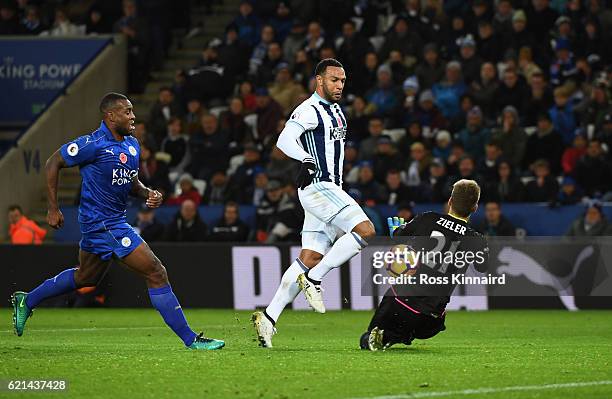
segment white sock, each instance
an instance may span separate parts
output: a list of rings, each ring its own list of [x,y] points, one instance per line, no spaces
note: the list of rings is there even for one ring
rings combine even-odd
[[[294,300],[300,291],[297,281],[298,276],[308,270],[299,259],[296,259],[285,272],[282,277],[281,282],[272,300],[266,309],[265,314],[276,322],[287,304],[288,304]]]
[[[340,266],[360,252],[367,244],[356,232],[351,232],[344,235],[337,240],[332,247],[317,265],[308,271],[307,276],[311,281],[320,282],[328,272],[335,268]]]

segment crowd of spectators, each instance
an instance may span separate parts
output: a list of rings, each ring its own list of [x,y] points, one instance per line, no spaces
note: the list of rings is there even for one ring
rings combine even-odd
[[[136,134],[142,144],[141,181],[163,191],[169,204],[225,204],[230,202],[257,207],[257,231],[253,236],[259,241],[292,240],[299,229],[294,219],[301,211],[293,183],[296,165],[274,146],[277,138],[292,110],[314,91],[313,70],[319,60],[332,57],[342,61],[348,77],[341,104],[348,121],[344,168],[344,187],[376,220],[375,205],[404,206],[408,203],[443,203],[448,199],[453,183],[462,178],[475,179],[482,187],[482,201],[498,205],[510,202],[546,202],[552,205],[612,199],[612,52],[604,49],[612,37],[612,10],[605,0],[494,0],[449,1],[433,0],[374,0],[337,1],[261,0],[242,2],[223,36],[210,40],[194,68],[177,71],[173,85],[159,89],[159,98],[146,117],[141,115]],[[180,232],[193,212],[181,208],[173,228]],[[125,0],[122,20],[135,23],[126,7],[139,3]],[[495,205],[487,206],[487,214],[506,231],[505,221],[495,221]]]

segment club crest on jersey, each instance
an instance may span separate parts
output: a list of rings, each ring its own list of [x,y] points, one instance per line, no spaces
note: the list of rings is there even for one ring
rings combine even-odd
[[[125,237],[121,240],[121,244],[125,247],[129,247],[131,244],[131,239],[129,237]]]
[[[74,143],[71,143],[67,148],[67,153],[71,156],[75,156],[78,154],[79,150],[78,144]]]
[[[127,156],[124,152],[120,153],[119,158],[120,162],[124,164],[127,162]]]
[[[330,128],[330,140],[344,140],[346,135],[346,130],[347,132],[346,126],[342,126],[340,127],[334,127]]]
[[[132,156],[136,156],[137,155],[137,151],[134,146],[131,146],[131,144],[128,148],[129,152]]]

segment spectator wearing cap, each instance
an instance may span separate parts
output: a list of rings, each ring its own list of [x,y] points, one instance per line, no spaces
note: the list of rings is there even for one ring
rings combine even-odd
[[[347,121],[347,125],[350,126],[349,139],[359,144],[363,140],[368,137],[368,126],[370,117],[366,112],[366,108],[367,104],[364,98],[360,96],[355,96],[354,100],[348,108],[348,112],[346,113]]]
[[[18,205],[11,205],[8,209],[9,235],[12,244],[31,245],[40,245],[47,233],[47,231],[39,226],[33,221],[27,218],[24,214],[21,207]]]
[[[376,87],[371,89],[365,96],[369,103],[374,106],[375,114],[382,117],[389,117],[397,110],[400,105],[401,94],[393,85],[393,80],[391,68],[388,65],[384,64],[377,68],[377,82]]]
[[[582,201],[583,195],[582,190],[578,187],[576,182],[574,178],[570,176],[565,176],[562,181],[560,189],[557,198],[557,202],[562,205],[574,205]]]
[[[551,173],[549,163],[546,159],[541,159],[534,162],[532,168],[535,179],[528,182],[526,186],[524,198],[526,202],[554,202],[558,194],[559,187],[556,178]]]
[[[582,188],[587,196],[592,198],[600,196],[610,190],[610,183],[612,180],[610,162],[605,158],[600,141],[596,139],[592,139],[589,143],[585,155],[577,162],[575,170],[575,177],[577,182]]]
[[[228,178],[225,171],[215,171],[210,180],[206,186],[202,200],[202,203],[206,205],[221,205],[225,203],[227,199],[228,195],[227,194]]]
[[[475,106],[468,112],[466,128],[458,133],[457,137],[463,144],[465,151],[478,163],[482,161],[484,157],[485,145],[490,139],[490,131],[483,125],[483,116],[480,107]]]
[[[240,2],[239,11],[239,15],[236,16],[231,23],[231,25],[237,28],[239,39],[248,46],[253,47],[257,44],[260,38],[261,22],[258,16],[253,11],[253,7],[250,1],[244,0]]]
[[[253,194],[255,183],[255,179],[256,173],[260,171],[266,173],[262,159],[261,152],[258,146],[252,143],[244,145],[243,158],[243,162],[235,171],[231,176],[228,189],[230,198],[241,204],[250,204],[253,200]]]
[[[575,35],[573,31],[571,19],[565,15],[560,15],[555,22],[555,30],[553,33],[553,39],[557,41],[560,40],[567,40],[570,44],[571,49],[576,47]]]
[[[526,85],[523,80],[519,76],[515,68],[507,68],[503,73],[503,79],[495,95],[497,108],[500,112],[506,106],[510,105],[517,109],[519,113],[522,111],[524,103],[528,93]]]
[[[283,118],[283,110],[280,104],[272,98],[270,97],[268,89],[264,87],[256,89],[256,101],[257,107],[255,112],[258,116],[257,121],[257,134],[256,141],[260,142],[267,148],[271,148],[279,120]]]
[[[496,115],[495,96],[499,86],[499,83],[496,76],[496,69],[494,63],[486,62],[481,65],[480,70],[479,79],[472,82],[470,89],[470,93],[474,100],[474,102],[480,106],[483,112],[484,116],[487,120],[494,120]]]
[[[378,139],[383,133],[384,127],[383,119],[377,116],[370,117],[368,124],[368,130],[369,136],[365,139],[361,141],[359,149],[360,160],[370,160],[374,156]]]
[[[468,35],[459,39],[459,61],[461,64],[461,70],[463,73],[463,80],[468,85],[477,80],[480,73],[480,65],[482,64],[482,60],[479,55],[476,54],[476,42],[472,36],[473,35]]]
[[[431,162],[431,156],[423,143],[419,142],[415,142],[410,147],[410,158],[405,179],[406,184],[410,187],[419,187],[426,177],[429,170],[429,166]]]
[[[550,117],[553,123],[554,128],[562,136],[564,147],[572,144],[575,135],[575,131],[577,126],[573,106],[570,100],[570,96],[567,87],[557,87],[554,91],[554,105],[548,111]]]
[[[514,171],[514,169],[510,162],[502,158],[498,163],[497,168],[497,177],[495,181],[489,183],[484,186],[483,199],[487,201],[492,200],[502,202],[520,202],[523,200],[524,192],[524,186]]]
[[[280,104],[283,110],[284,114],[288,114],[292,110],[298,105],[300,99],[305,93],[304,87],[294,81],[290,73],[289,64],[282,62],[276,67],[276,75],[275,82],[270,86],[269,91],[271,97]]]
[[[562,138],[555,129],[550,118],[547,114],[541,114],[538,119],[537,129],[535,133],[530,136],[527,142],[525,153],[523,160],[523,167],[526,169],[532,169],[533,163],[538,160],[542,159],[546,160],[552,171],[555,175],[561,171],[560,162],[564,147]]]
[[[501,52],[503,43],[500,35],[494,29],[493,24],[488,20],[480,22],[478,26],[478,39],[477,37],[478,54],[482,59],[482,60],[495,63],[499,61],[501,57]]]
[[[355,21],[349,20],[342,24],[342,35],[338,45],[337,46],[337,54],[339,59],[348,71],[353,71],[358,68],[358,63],[362,60],[369,51],[373,51],[372,45],[367,38],[357,31]]]
[[[173,219],[166,227],[164,240],[171,242],[199,242],[207,240],[208,228],[204,221],[200,217],[196,203],[188,198],[187,200],[183,201],[178,212],[175,215]]]
[[[418,200],[425,202],[440,203],[447,201],[448,197],[446,191],[448,176],[446,172],[446,166],[444,160],[440,158],[434,158],[429,167],[429,172],[427,178],[424,180],[419,188],[419,196]]]
[[[445,72],[445,67],[440,58],[438,48],[435,43],[429,43],[424,46],[422,61],[416,66],[415,71],[419,84],[422,89],[431,89],[432,86],[443,79]]]
[[[226,132],[220,129],[217,117],[213,114],[204,114],[201,119],[201,127],[200,131],[193,135],[190,140],[191,160],[192,160],[191,167],[192,174],[197,178],[208,180],[213,173],[219,170],[224,170],[227,168],[229,159],[229,138]]]
[[[402,104],[402,113],[406,115],[415,112],[416,107],[417,103],[417,94],[419,91],[419,82],[417,77],[414,75],[405,79],[402,85],[403,92],[404,96],[404,100]]]
[[[385,195],[384,204],[393,206],[396,205],[417,200],[416,190],[414,191],[402,182],[401,174],[398,169],[389,169],[386,174],[385,183]]]
[[[571,49],[571,45],[568,39],[557,39],[555,46],[555,58],[551,63],[549,72],[551,84],[556,87],[564,84],[566,81],[571,80],[575,82],[577,79],[578,71]]]
[[[344,162],[343,167],[343,182],[346,186],[357,182],[359,173],[359,169],[358,165],[359,161],[359,148],[356,142],[350,140],[345,142]]]
[[[291,11],[288,5],[288,2],[280,1],[276,7],[275,13],[269,21],[270,25],[273,27],[276,34],[276,39],[281,43],[285,40],[291,31],[293,23],[291,16]]]
[[[501,125],[493,129],[492,138],[499,144],[503,154],[513,168],[520,168],[525,154],[528,138],[525,132],[521,127],[517,110],[512,106],[507,106],[502,110],[501,119]]]
[[[442,82],[434,84],[432,87],[432,92],[436,100],[436,104],[440,109],[446,119],[450,119],[454,117],[460,112],[459,101],[460,97],[465,93],[467,88],[462,78],[461,65],[458,61],[451,61],[446,65],[445,78]]]
[[[485,155],[478,165],[478,172],[482,177],[485,184],[496,181],[497,177],[497,167],[499,162],[502,158],[503,154],[501,148],[500,143],[495,140],[491,140],[485,144]]]
[[[404,122],[406,126],[411,122],[418,122],[423,131],[423,135],[426,139],[430,139],[437,130],[446,128],[448,126],[448,122],[438,107],[436,106],[434,97],[431,90],[424,90],[419,97],[418,106],[412,114],[406,115]],[[408,116],[411,119],[407,119]]]
[[[375,178],[378,182],[383,182],[385,179],[388,171],[393,168],[401,168],[405,162],[402,154],[398,152],[390,137],[386,135],[381,135],[377,141],[375,154],[372,160],[373,167]]]
[[[225,203],[223,215],[212,229],[209,237],[210,241],[225,242],[247,242],[250,230],[247,224],[239,218],[239,207],[237,203],[232,201]]]
[[[525,126],[535,126],[537,123],[537,119],[540,114],[545,113],[554,105],[553,94],[546,81],[544,74],[540,72],[541,73],[534,73],[529,81],[528,96],[525,103],[524,112],[522,116]]]
[[[535,37],[531,31],[527,29],[527,17],[524,11],[519,9],[519,10],[514,11],[512,19],[512,31],[508,34],[504,36],[503,48],[508,49],[512,49],[517,52],[524,47],[528,47],[535,50],[536,44]]]
[[[284,192],[282,184],[278,181],[274,180],[270,180],[267,185],[265,195],[261,203],[256,209],[256,240],[259,242],[271,243],[293,241],[299,241],[303,218],[303,212],[296,199]]]
[[[571,147],[566,148],[563,153],[561,160],[561,165],[563,173],[568,176],[573,176],[575,169],[578,160],[582,158],[586,152],[587,145],[587,141],[586,137],[582,134],[577,134],[574,138],[574,140]]]
[[[189,149],[189,138],[182,132],[182,120],[176,117],[171,117],[167,125],[167,134],[160,146],[160,151],[170,155],[169,171],[179,174],[183,173],[191,161],[191,157]]]
[[[487,236],[514,236],[516,232],[515,226],[511,223],[509,219],[504,216],[501,209],[501,205],[499,201],[488,201],[485,205],[485,218],[479,223],[477,225],[476,229]]]
[[[160,145],[167,133],[167,125],[172,117],[182,117],[183,113],[179,104],[175,99],[173,91],[168,87],[160,87],[157,100],[150,110],[147,127],[149,131],[155,139],[157,145]]]
[[[356,189],[361,193],[363,201],[369,206],[373,206],[380,203],[384,202],[385,196],[385,188],[375,180],[373,166],[370,161],[362,161],[359,165],[359,172],[358,181],[348,187]]]
[[[611,228],[609,223],[603,212],[601,203],[592,200],[587,206],[584,214],[580,216],[573,221],[565,235],[572,237],[592,237],[608,235],[612,234]]]
[[[188,173],[183,173],[178,180],[180,191],[178,194],[173,194],[166,202],[166,204],[171,205],[179,205],[186,201],[186,200],[190,200],[194,202],[197,207],[202,201],[202,198],[196,187],[193,185],[194,180],[192,176]]]
[[[434,145],[432,151],[432,156],[439,159],[446,160],[450,156],[451,150],[452,135],[446,130],[439,130],[435,136],[435,140]]]
[[[138,234],[148,243],[162,241],[164,240],[165,226],[160,222],[159,222],[155,216],[155,211],[144,204],[139,210],[133,225]]]
[[[415,28],[411,30],[407,19],[400,16],[395,19],[392,30],[385,36],[385,40],[380,51],[380,56],[383,60],[388,58],[392,50],[399,50],[403,55],[417,58],[422,54],[423,44],[422,39]]]

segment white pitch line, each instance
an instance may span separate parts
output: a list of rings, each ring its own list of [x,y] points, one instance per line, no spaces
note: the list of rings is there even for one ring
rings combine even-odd
[[[579,382],[538,385],[512,386],[493,388],[481,388],[451,391],[418,392],[410,394],[405,394],[381,396],[369,397],[360,399],[405,399],[426,398],[450,396],[463,395],[475,395],[517,391],[532,391],[552,389],[575,388],[602,385],[612,385],[612,380],[603,380],[601,381]]]

